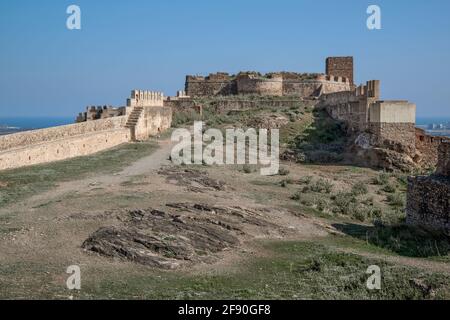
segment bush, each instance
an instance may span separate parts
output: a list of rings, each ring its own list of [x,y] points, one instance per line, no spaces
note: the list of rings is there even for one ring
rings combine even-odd
[[[389,183],[385,185],[382,189],[384,192],[389,193],[395,193],[396,191],[396,186],[390,183]]]
[[[298,192],[293,195],[291,197],[292,200],[299,201],[301,198],[301,194],[302,193]]]
[[[343,156],[342,155],[335,152],[328,151],[324,150],[319,150],[315,151],[311,151],[306,153],[306,161],[312,163],[322,163],[326,164],[331,163],[337,163],[342,161],[343,160]]]
[[[325,199],[321,198],[315,198],[314,200],[314,204],[316,207],[320,212],[324,212],[328,210],[329,206],[329,202]]]
[[[339,213],[344,215],[348,215],[351,214],[351,206],[358,202],[356,198],[353,194],[349,193],[339,193],[332,197],[332,199],[334,202],[335,208],[332,210],[336,213]]]
[[[363,222],[367,219],[368,213],[368,209],[362,205],[353,205],[355,204],[351,205],[350,209],[352,212],[352,216],[353,218],[362,222]]]
[[[402,194],[398,193],[396,193],[388,195],[387,200],[389,203],[391,205],[395,207],[403,207],[405,206],[405,202],[404,197]]]
[[[310,186],[310,190],[314,192],[321,193],[327,193],[327,194],[331,193],[331,192],[333,188],[333,184],[329,181],[321,178],[321,179],[318,180]]]
[[[367,194],[368,192],[368,188],[364,182],[359,182],[354,185],[353,185],[351,193],[356,196],[363,195]]]
[[[313,177],[311,176],[307,176],[300,178],[298,182],[300,183],[298,184],[304,184],[309,185],[311,182]]]
[[[388,173],[382,172],[377,177],[373,179],[373,184],[378,185],[386,185],[389,181],[390,176],[389,175]]]

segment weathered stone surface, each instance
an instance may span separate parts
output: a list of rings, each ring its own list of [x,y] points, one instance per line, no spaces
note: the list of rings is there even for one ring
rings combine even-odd
[[[227,189],[225,183],[219,180],[211,179],[206,172],[198,170],[185,168],[181,167],[164,167],[157,172],[161,175],[166,176],[166,182],[186,187],[189,191],[193,192],[218,191],[222,191]]]
[[[437,169],[437,174],[443,176],[450,177],[450,142],[442,142],[439,148],[439,157]]]
[[[344,69],[337,68],[331,69],[327,68],[327,74],[318,74],[286,72],[269,73],[265,75],[255,72],[243,72],[235,76],[231,76],[227,73],[215,73],[205,77],[201,76],[187,76],[185,88],[187,95],[191,97],[212,96],[224,96],[242,94],[251,94],[277,96],[286,96],[293,95],[306,98],[319,96],[319,94],[351,90],[353,83],[353,62],[349,65],[346,61]],[[328,73],[330,70],[334,70],[339,74]]]
[[[408,181],[407,206],[407,223],[413,225],[425,226],[433,229],[442,230],[449,234],[450,234],[450,179],[440,176],[433,175],[428,177],[423,176],[415,177],[410,177]]]
[[[211,205],[199,203],[173,203],[166,206],[170,212],[151,209],[126,211],[121,213],[117,213],[117,219],[121,222],[119,226],[101,228],[92,234],[81,246],[86,250],[97,253],[103,256],[122,259],[153,267],[168,269],[176,268],[188,263],[194,263],[212,261],[214,254],[218,253],[227,248],[235,247],[240,244],[239,238],[246,235],[246,228],[258,228],[260,234],[264,234],[265,230],[274,229],[278,227],[261,218],[266,212],[234,206]]]
[[[353,72],[354,68],[353,61],[353,57],[330,57],[326,59],[326,74],[329,75],[340,76],[349,79],[350,83],[353,84],[354,80]]]
[[[441,230],[450,235],[450,177],[449,173],[450,151],[450,142],[443,142],[439,148],[439,159],[436,174],[429,176],[410,177],[408,181],[407,206],[407,224],[426,226],[433,229]]]

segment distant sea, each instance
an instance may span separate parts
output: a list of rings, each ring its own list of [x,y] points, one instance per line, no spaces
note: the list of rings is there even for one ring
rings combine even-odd
[[[74,123],[75,119],[72,117],[0,117],[0,135],[10,134],[19,132],[24,131],[47,128],[49,127],[65,125]]]
[[[448,117],[417,117],[416,124],[419,125],[437,124],[450,123],[450,116],[446,116]]]

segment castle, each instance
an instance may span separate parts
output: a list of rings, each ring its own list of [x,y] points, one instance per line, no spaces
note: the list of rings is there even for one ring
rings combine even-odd
[[[328,93],[351,90],[353,86],[353,57],[335,57],[327,59],[326,74],[282,72],[276,73],[270,73],[263,75],[257,72],[242,72],[236,75],[231,76],[227,73],[219,73],[211,74],[205,77],[188,75],[186,78],[185,93],[190,97],[240,95],[283,96],[312,97],[318,97],[324,93]]]
[[[270,73],[263,75],[257,72],[242,72],[234,76],[224,73],[215,73],[205,77],[186,75],[185,90],[178,92],[176,97],[166,97],[160,92],[133,90],[125,105],[120,107],[104,106],[90,106],[77,117],[76,124],[8,135],[0,137],[0,170],[64,159],[88,154],[109,148],[124,142],[145,139],[152,135],[156,135],[171,126],[172,113],[187,108],[200,112],[203,108],[197,104],[196,98],[221,96],[221,102],[232,107],[255,107],[260,101],[244,101],[247,95],[258,96],[281,97],[277,99],[264,99],[264,103],[270,103],[271,107],[293,105],[302,100],[315,101],[316,105],[325,109],[331,117],[346,124],[349,134],[355,137],[355,158],[360,158],[373,166],[390,169],[404,169],[414,166],[436,166],[438,154],[437,149],[444,139],[426,135],[424,131],[415,128],[416,105],[404,100],[392,100],[388,101],[380,99],[380,80],[372,80],[361,86],[354,86],[354,65],[352,57],[328,57],[326,61],[325,74],[284,72]],[[226,100],[228,96],[243,97],[241,102],[234,99]]]

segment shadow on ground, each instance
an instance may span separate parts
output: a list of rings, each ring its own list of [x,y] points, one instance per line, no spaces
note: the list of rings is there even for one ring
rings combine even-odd
[[[333,225],[336,229],[354,238],[366,241],[375,246],[390,250],[402,256],[423,258],[428,257],[448,256],[450,252],[450,238],[446,235],[415,227],[413,227],[402,224],[390,226],[383,225],[369,226],[349,223]]]

